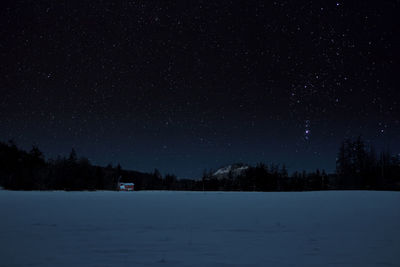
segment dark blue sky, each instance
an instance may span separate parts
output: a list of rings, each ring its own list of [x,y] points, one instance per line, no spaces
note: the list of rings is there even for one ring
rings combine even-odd
[[[92,2],[72,3],[65,1],[49,2],[11,1],[2,3],[0,14],[0,59],[2,63],[0,71],[0,140],[12,139],[25,149],[36,143],[48,157],[68,154],[72,147],[96,164],[121,163],[122,168],[149,171],[158,168],[162,173],[172,172],[181,177],[199,177],[204,169],[215,168],[234,162],[255,163],[261,161],[268,163],[285,163],[291,171],[318,168],[334,171],[335,157],[341,140],[362,134],[368,143],[400,153],[400,117],[398,79],[399,59],[396,20],[400,1],[364,1],[357,3],[346,1],[278,1],[266,3],[262,1],[243,2],[235,1],[176,1],[170,4],[163,1]]]

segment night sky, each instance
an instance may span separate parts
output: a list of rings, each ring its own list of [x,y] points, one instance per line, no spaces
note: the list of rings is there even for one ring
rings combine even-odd
[[[68,154],[73,146],[79,155],[88,157],[94,164],[120,163],[124,169],[151,171],[157,168],[163,173],[173,173],[180,177],[199,178],[203,170],[237,162],[253,164],[262,161],[268,163],[285,163],[290,171],[324,168],[329,172],[334,171],[336,154],[342,139],[360,136],[378,149],[388,148],[394,153],[400,152],[399,34],[399,1],[172,1],[86,1],[1,1],[0,14],[0,141],[12,139],[25,150],[36,144],[48,158]]]

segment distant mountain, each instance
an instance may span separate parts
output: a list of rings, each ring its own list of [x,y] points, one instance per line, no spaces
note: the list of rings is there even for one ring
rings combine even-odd
[[[250,166],[245,164],[239,163],[230,165],[220,168],[211,174],[213,178],[222,179],[231,178],[235,178],[240,175],[244,173]]]

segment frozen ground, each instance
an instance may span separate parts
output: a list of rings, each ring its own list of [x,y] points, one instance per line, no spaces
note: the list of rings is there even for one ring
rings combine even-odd
[[[400,192],[370,192],[366,191],[282,193],[156,192],[20,192],[0,191],[0,266],[289,266],[400,266]]]

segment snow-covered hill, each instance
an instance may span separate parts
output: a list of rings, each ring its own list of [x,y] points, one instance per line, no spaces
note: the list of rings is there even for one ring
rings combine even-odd
[[[248,165],[240,164],[232,164],[234,165],[230,165],[223,167],[212,173],[212,176],[219,179],[227,178],[231,176],[231,178],[234,178],[240,175],[250,167]]]

